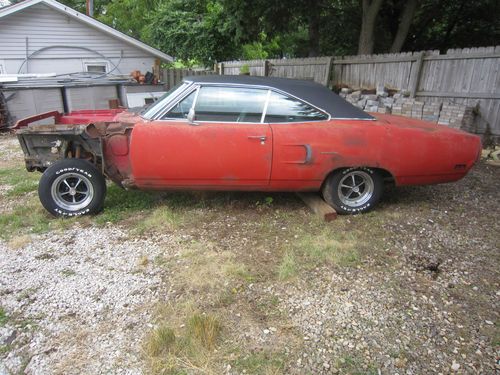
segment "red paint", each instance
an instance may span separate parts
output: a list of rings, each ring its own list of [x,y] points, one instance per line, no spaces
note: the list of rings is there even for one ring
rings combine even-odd
[[[454,181],[463,177],[476,162],[481,148],[480,138],[462,131],[418,120],[388,115],[376,115],[378,121],[348,120],[334,120],[322,122],[279,124],[256,124],[200,123],[196,126],[183,121],[176,122],[156,121],[151,122],[141,121],[133,128],[130,141],[130,159],[133,183],[140,188],[170,189],[273,190],[318,190],[329,173],[338,168],[364,166],[383,169],[393,176],[397,185],[428,184]],[[306,163],[308,145],[312,151],[310,162]],[[263,135],[267,138],[263,143],[257,138],[248,138]],[[466,166],[459,170],[455,169],[458,163]]]
[[[266,187],[269,183],[272,159],[272,134],[269,124],[201,123],[197,125],[190,125],[186,121],[178,122],[153,121],[137,123],[133,129],[130,142],[130,159],[135,183],[138,187],[149,188],[179,187],[183,186],[200,187],[218,186],[223,187]],[[260,136],[265,136],[265,140],[261,143]]]
[[[84,110],[74,111],[67,115],[61,116],[59,123],[64,124],[87,124],[97,122],[103,122],[114,121],[117,116],[125,110],[123,109],[105,109],[101,110]]]
[[[384,170],[392,175],[397,185],[430,184],[455,181],[463,177],[478,160],[481,149],[481,140],[477,136],[436,124],[399,116],[374,114],[377,120],[334,120],[319,122],[275,124],[214,123],[201,122],[194,126],[185,121],[146,121],[136,115],[119,110],[77,111],[65,116],[52,112],[17,122],[18,128],[43,118],[54,117],[59,124],[87,124],[102,121],[105,134],[100,134],[103,143],[105,171],[117,182],[125,180],[127,185],[147,189],[201,189],[224,190],[301,191],[317,191],[330,173],[336,169],[350,167],[370,167]]]

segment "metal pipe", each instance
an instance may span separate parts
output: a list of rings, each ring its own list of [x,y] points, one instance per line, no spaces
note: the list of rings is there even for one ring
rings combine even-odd
[[[94,1],[92,0],[87,0],[86,3],[86,12],[88,16],[93,17],[94,15]]]
[[[27,36],[25,39],[25,44],[26,64],[26,73],[29,73],[29,64],[29,39]]]

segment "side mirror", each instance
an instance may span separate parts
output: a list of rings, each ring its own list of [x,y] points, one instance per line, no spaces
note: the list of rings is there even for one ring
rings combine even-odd
[[[199,125],[199,124],[195,122],[195,112],[194,108],[190,108],[190,109],[187,116],[188,123],[191,125]]]

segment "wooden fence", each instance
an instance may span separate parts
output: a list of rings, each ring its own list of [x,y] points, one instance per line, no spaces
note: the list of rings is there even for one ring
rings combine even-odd
[[[452,49],[443,54],[438,51],[424,51],[409,53],[351,56],[289,59],[252,60],[246,61],[228,61],[219,63],[215,72],[199,71],[186,71],[190,74],[221,74],[234,75],[239,74],[242,67],[247,64],[251,75],[281,77],[312,80],[331,87],[349,87],[357,89],[373,89],[379,84],[391,89],[408,91],[412,97],[422,101],[431,102],[439,101],[474,106],[479,103],[479,114],[476,119],[475,132],[484,133],[488,127],[493,135],[500,137],[500,46],[474,48]],[[180,81],[184,71],[177,69],[174,73],[169,70],[164,71],[164,79],[167,83]]]
[[[169,68],[161,70],[160,77],[161,81],[167,85],[167,88],[171,88],[181,82],[183,78],[189,76],[210,75],[217,74],[211,70],[187,69],[183,69]]]
[[[274,59],[266,60],[232,61],[225,62],[218,64],[218,70],[219,74],[234,75],[240,74],[240,69],[245,65],[249,67],[250,75],[279,77],[300,79],[313,80],[328,86],[333,57],[319,57],[317,58]]]

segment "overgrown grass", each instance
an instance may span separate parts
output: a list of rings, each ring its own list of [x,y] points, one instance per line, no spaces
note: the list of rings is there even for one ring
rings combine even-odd
[[[202,371],[215,367],[214,358],[217,352],[215,350],[221,337],[222,326],[218,318],[209,314],[202,314],[198,312],[194,312],[187,316],[180,329],[174,329],[175,316],[162,323],[148,335],[144,344],[144,353],[150,368],[151,373],[156,374],[179,374],[189,372],[193,370],[201,371],[204,373],[210,371]],[[169,308],[171,312],[179,310]]]
[[[220,336],[221,330],[221,325],[218,319],[214,316],[195,313],[189,319],[187,323],[187,333],[189,338],[196,340],[200,345],[206,349],[210,350],[214,349]]]

